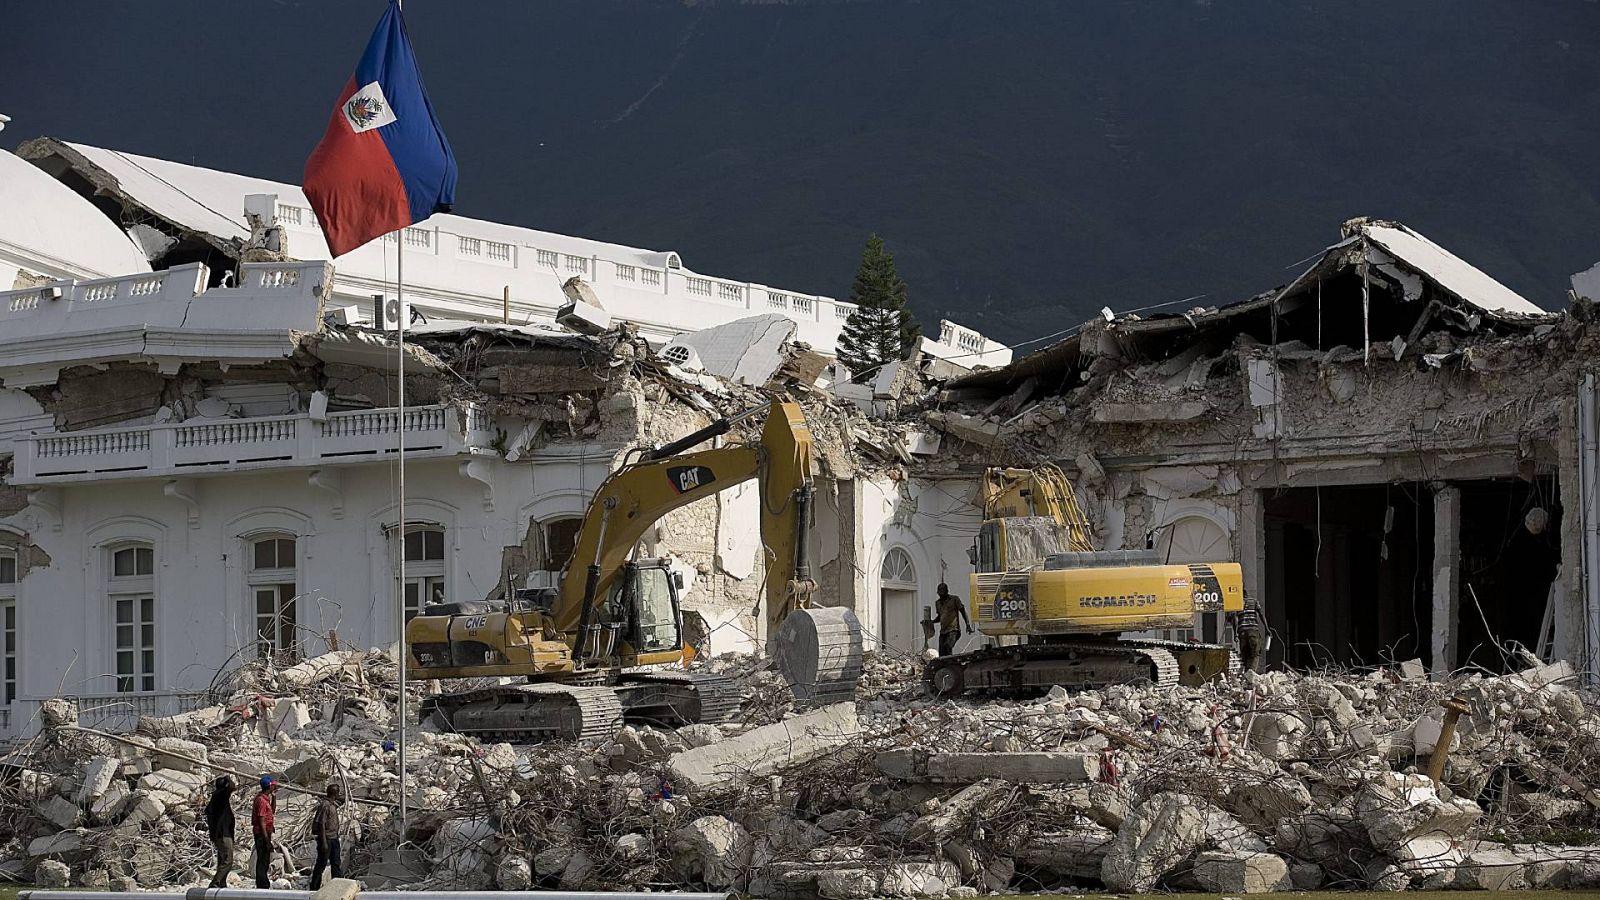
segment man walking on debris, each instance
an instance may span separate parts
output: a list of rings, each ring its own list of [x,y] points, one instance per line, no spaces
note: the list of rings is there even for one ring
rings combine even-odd
[[[319,801],[312,823],[312,830],[316,843],[317,855],[309,890],[316,891],[322,886],[322,878],[325,868],[331,868],[331,876],[336,879],[342,877],[340,813],[340,805],[343,800],[343,789],[337,784],[330,784],[327,789],[326,796]]]
[[[939,656],[952,656],[961,633],[961,627],[964,622],[966,633],[971,634],[973,630],[965,605],[960,598],[949,593],[946,583],[940,583],[937,587],[937,596],[936,611],[940,628],[939,639]]]
[[[212,794],[205,808],[205,817],[208,833],[216,855],[216,871],[210,883],[211,888],[226,888],[234,863],[234,846],[236,822],[231,803],[232,794],[236,784],[230,776],[223,775],[215,779]]]
[[[270,888],[269,873],[274,842],[275,793],[278,786],[276,779],[270,775],[263,775],[260,781],[260,790],[254,801],[252,815],[252,826],[254,841],[254,868],[256,887],[260,889]]]
[[[1258,603],[1254,598],[1247,596],[1236,620],[1236,629],[1239,648],[1241,669],[1259,673],[1260,669],[1264,629]]]

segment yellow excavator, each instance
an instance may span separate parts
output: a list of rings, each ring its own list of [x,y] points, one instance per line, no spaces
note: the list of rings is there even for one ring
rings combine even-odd
[[[988,469],[980,486],[985,515],[971,553],[974,567],[970,582],[969,611],[975,628],[1002,644],[933,660],[925,667],[925,684],[936,697],[953,697],[965,694],[1018,697],[1040,693],[1057,684],[1069,688],[1091,688],[1120,683],[1199,684],[1231,668],[1236,660],[1228,646],[1136,638],[1133,633],[1192,627],[1196,613],[1241,611],[1244,601],[1241,569],[1237,563],[1167,564],[1156,550],[1093,551],[1088,524],[1067,478],[1057,466],[1049,465],[1034,469]]]
[[[626,720],[670,726],[729,720],[739,712],[740,690],[729,678],[680,670],[693,651],[685,646],[680,607],[681,580],[663,559],[637,558],[640,537],[668,512],[753,479],[758,479],[761,537],[766,556],[765,607],[780,671],[791,679],[797,698],[813,704],[852,697],[862,661],[861,627],[850,609],[814,606],[807,536],[813,491],[811,434],[798,404],[775,400],[644,453],[606,478],[589,504],[569,562],[557,588],[515,591],[507,603],[440,604],[426,608],[406,626],[410,678],[421,680],[516,676],[527,681],[435,695],[423,707],[442,727],[486,738],[505,740],[596,740],[610,737]],[[685,452],[728,432],[739,420],[767,411],[759,442]]]

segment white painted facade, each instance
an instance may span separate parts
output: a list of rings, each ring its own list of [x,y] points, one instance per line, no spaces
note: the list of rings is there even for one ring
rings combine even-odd
[[[575,275],[590,283],[611,318],[635,323],[643,336],[659,346],[680,334],[764,313],[781,314],[797,322],[797,339],[830,354],[854,305],[830,298],[767,285],[700,274],[687,268],[677,252],[648,250],[440,213],[403,232],[407,296],[424,316],[465,321],[503,321],[551,324],[565,300],[559,285]],[[251,234],[242,214],[246,195],[276,195],[276,219],[288,235],[290,255],[300,259],[330,259],[328,248],[308,201],[298,186],[78,144],[68,146],[117,181],[119,188],[159,215],[197,231],[242,241]],[[369,317],[374,294],[392,294],[400,247],[392,235],[339,257],[330,307],[353,306]],[[939,337],[926,340],[924,349],[966,367],[1003,365],[1011,359],[1011,350],[968,329],[942,322]]]
[[[522,544],[532,522],[538,558],[552,533],[582,514],[594,489],[619,464],[624,445],[574,437],[508,461],[496,447],[497,433],[517,430],[469,400],[349,411],[284,410],[294,391],[243,382],[226,392],[240,400],[227,416],[169,421],[157,414],[92,428],[58,432],[55,419],[30,392],[54,392],[64,371],[134,362],[171,374],[188,364],[256,365],[304,351],[290,330],[316,331],[332,268],[322,263],[244,264],[239,286],[210,288],[199,264],[115,279],[64,282],[0,294],[0,459],[10,457],[0,505],[0,622],[9,654],[0,709],[0,737],[29,732],[39,703],[55,695],[78,697],[87,721],[114,727],[131,725],[135,714],[180,709],[219,672],[258,651],[264,637],[278,649],[320,653],[331,634],[354,646],[388,645],[397,633],[396,570],[404,530],[418,532],[407,568],[413,598],[482,599],[496,588],[505,548]],[[976,527],[970,484],[877,481],[856,479],[848,508],[839,506],[839,488],[828,481],[813,534],[818,564],[850,572],[849,594],[874,644],[887,629],[912,630],[941,577],[964,592],[967,541]],[[764,639],[751,603],[763,583],[755,491],[733,490],[673,514],[645,541],[647,554],[682,554],[689,588],[684,601],[713,627],[713,651],[759,648]],[[396,513],[395,450],[400,427],[408,444],[406,525]],[[909,561],[887,580],[911,605],[884,606],[884,555]]]
[[[178,419],[152,400],[149,413],[108,418],[109,425],[61,430],[48,402],[68,375],[133,364],[160,375],[276,365],[305,350],[300,336],[320,332],[349,365],[376,365],[391,350],[327,332],[326,315],[392,285],[395,244],[381,240],[338,260],[243,264],[224,287],[198,262],[151,272],[138,246],[93,206],[29,163],[0,154],[0,237],[0,289],[24,272],[26,288],[0,292],[0,681],[0,740],[31,732],[39,702],[54,696],[77,697],[85,723],[127,728],[139,713],[177,712],[218,674],[269,644],[309,653],[325,650],[330,634],[353,646],[388,645],[397,633],[396,565],[409,531],[415,534],[407,567],[413,598],[481,599],[495,589],[506,548],[523,544],[533,522],[537,559],[557,530],[569,529],[625,449],[613,436],[563,439],[509,462],[497,444],[524,423],[498,421],[479,403],[464,401],[330,411],[308,404],[305,389],[250,379],[207,386],[229,401],[226,414]],[[504,286],[511,285],[511,320],[547,323],[563,300],[558,283],[575,273],[594,284],[611,312],[657,340],[757,313],[779,313],[797,322],[795,338],[829,350],[850,308],[830,299],[696,275],[671,255],[447,216],[405,234],[408,293],[425,316],[498,321]],[[965,482],[903,482],[862,478],[842,493],[829,481],[815,517],[816,565],[847,573],[838,600],[854,605],[874,645],[890,633],[906,652],[920,651],[920,620],[941,578],[965,594],[975,511]],[[643,542],[649,554],[680,554],[691,607],[713,628],[712,650],[755,649],[765,639],[751,602],[763,581],[755,492],[734,490],[675,513]],[[116,172],[120,184],[160,214],[228,239],[247,236],[239,212],[246,193],[276,192],[294,257],[325,255],[325,246],[297,188],[80,147]],[[1003,363],[1010,351],[945,322],[923,350],[967,365]],[[395,450],[401,428],[408,448],[406,523],[396,513]]]

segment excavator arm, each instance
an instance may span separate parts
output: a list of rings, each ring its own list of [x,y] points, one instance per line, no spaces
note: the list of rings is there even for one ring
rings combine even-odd
[[[660,449],[612,474],[598,489],[584,518],[552,615],[556,630],[575,635],[573,658],[581,660],[599,599],[607,596],[637,543],[665,514],[753,479],[759,479],[761,539],[766,557],[766,598],[770,625],[776,626],[792,610],[805,604],[813,587],[805,531],[812,492],[812,437],[798,404],[774,400],[770,405],[759,443],[688,452],[680,452],[728,431],[734,422],[760,410],[725,419]]]

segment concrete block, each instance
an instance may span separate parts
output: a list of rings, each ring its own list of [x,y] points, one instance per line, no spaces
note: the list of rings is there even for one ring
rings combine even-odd
[[[1011,791],[1010,785],[998,780],[984,780],[971,785],[958,792],[941,803],[938,809],[919,818],[911,825],[906,834],[909,840],[933,843],[945,840],[974,818],[982,815],[990,805]]]
[[[827,900],[868,900],[877,896],[881,882],[877,870],[855,867],[822,870],[814,875],[817,895]]]
[[[1385,851],[1396,851],[1417,839],[1438,839],[1447,843],[1460,839],[1483,813],[1477,804],[1463,798],[1442,801],[1427,776],[1390,772],[1377,775],[1359,790],[1356,801],[1356,813],[1375,847]]]
[[[1502,849],[1480,848],[1469,854],[1456,869],[1455,886],[1472,890],[1505,891],[1524,890],[1530,886],[1527,876],[1528,861],[1514,851]]]
[[[35,868],[35,880],[39,887],[47,889],[59,889],[68,887],[70,883],[70,868],[60,861],[47,859],[39,863]]]
[[[781,722],[759,727],[738,736],[675,754],[668,761],[668,770],[674,784],[683,792],[712,791],[730,788],[753,778],[762,778],[805,763],[848,744],[859,737],[860,728],[854,703],[839,703]]]
[[[159,821],[166,812],[167,804],[159,797],[149,794],[145,794],[132,801],[125,816],[120,824],[124,827],[131,828]]]
[[[935,861],[909,861],[892,864],[886,868],[880,881],[880,897],[942,897],[961,882],[961,873],[952,863],[943,860]]]
[[[631,833],[619,837],[615,843],[616,855],[623,861],[632,864],[645,862],[654,856],[654,849],[650,839],[647,835],[640,833]]]
[[[1190,796],[1174,793],[1163,793],[1154,795],[1134,809],[1119,831],[1102,863],[1101,880],[1112,891],[1146,893],[1198,848],[1206,838],[1207,818],[1200,802]]]
[[[945,432],[956,439],[982,447],[992,447],[998,440],[1001,423],[974,416],[945,411],[935,423],[942,425]],[[930,421],[934,420],[930,414]]]
[[[310,900],[353,900],[360,893],[361,887],[360,883],[352,879],[344,878],[333,878],[310,895]]]
[[[28,853],[29,857],[63,856],[79,852],[82,848],[82,831],[73,830],[40,837],[33,840],[28,844]]]
[[[100,797],[92,801],[89,807],[89,813],[98,822],[105,823],[113,821],[119,814],[128,798],[132,792],[123,781],[118,780],[112,782]]]
[[[207,749],[204,744],[173,737],[163,737],[156,741],[156,751],[152,756],[152,761],[156,769],[169,769],[174,771],[205,775],[207,770],[202,764],[207,761]]]
[[[571,855],[565,868],[561,873],[560,884],[561,889],[571,891],[582,887],[588,880],[594,869],[594,864],[588,855],[581,851],[576,851]]]
[[[1292,886],[1286,861],[1280,857],[1267,853],[1209,851],[1199,854],[1193,866],[1194,877],[1205,890],[1227,894],[1252,894],[1288,890]]]
[[[1058,875],[1078,880],[1097,880],[1101,877],[1102,865],[1115,837],[1115,831],[1095,825],[1084,825],[1060,831],[1035,834],[1018,850],[1017,861],[1025,865],[1041,868]]]
[[[293,735],[312,721],[306,703],[293,698],[279,698],[265,714],[257,720],[258,733],[269,741],[279,735]]]
[[[674,869],[685,878],[718,890],[729,890],[743,885],[751,860],[752,845],[749,834],[738,824],[722,816],[704,816],[673,832],[669,844]]]
[[[53,794],[35,806],[36,813],[60,829],[68,829],[77,824],[80,816],[80,809],[76,804],[58,795]]]
[[[77,801],[80,806],[87,805],[103,796],[119,772],[121,764],[114,758],[103,756],[96,756],[87,761],[83,768],[83,783],[77,795]]]
[[[138,779],[139,788],[146,791],[156,791],[168,793],[182,797],[188,797],[202,790],[208,783],[205,775],[170,769],[160,769]]]

